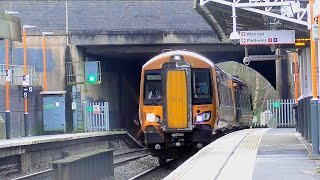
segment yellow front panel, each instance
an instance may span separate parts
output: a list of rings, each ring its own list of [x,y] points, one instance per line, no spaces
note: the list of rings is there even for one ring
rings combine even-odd
[[[186,75],[185,71],[177,71],[172,70],[174,71],[168,71],[167,80],[167,110],[168,128],[187,128],[188,126],[187,111],[187,88]]]

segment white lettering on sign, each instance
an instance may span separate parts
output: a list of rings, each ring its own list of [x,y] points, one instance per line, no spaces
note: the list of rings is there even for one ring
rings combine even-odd
[[[294,44],[295,42],[295,31],[293,30],[266,30],[264,31],[240,31],[240,45],[263,45],[282,44]]]

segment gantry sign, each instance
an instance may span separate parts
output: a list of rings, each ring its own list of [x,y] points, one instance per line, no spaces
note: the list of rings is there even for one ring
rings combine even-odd
[[[228,0],[198,0],[195,8],[209,23],[216,32],[222,41],[228,41],[230,34],[230,40],[234,40],[234,38],[238,38],[238,34],[234,34],[238,31],[262,29],[271,29],[276,26],[282,29],[291,29],[296,31],[296,37],[304,37],[308,35],[308,30],[306,27],[311,23],[308,23],[308,1],[294,0]]]
[[[21,22],[20,18],[15,17],[11,15],[9,15],[5,13],[0,13],[0,40],[5,39],[14,40],[12,41],[17,41],[21,42],[22,41],[21,30]]]

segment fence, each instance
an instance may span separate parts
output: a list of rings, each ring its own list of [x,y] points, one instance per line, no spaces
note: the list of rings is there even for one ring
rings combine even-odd
[[[269,127],[295,127],[296,125],[296,119],[294,115],[294,112],[293,105],[295,105],[295,100],[293,99],[282,99],[280,100],[267,100],[267,122]]]
[[[23,85],[24,66],[13,65],[9,65],[9,72],[11,72],[11,77],[10,81],[11,85]],[[0,83],[1,85],[5,85],[6,81],[6,65],[4,64],[0,64]],[[29,77],[29,81],[30,85],[34,85],[35,83],[35,67],[31,67],[27,66],[27,70]]]
[[[84,102],[83,110],[84,114],[84,129],[87,133],[87,131],[93,132],[91,131],[104,131],[109,130],[109,109],[108,102]]]

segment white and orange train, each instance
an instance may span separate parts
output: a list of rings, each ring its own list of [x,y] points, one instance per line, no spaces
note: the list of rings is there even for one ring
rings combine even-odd
[[[140,122],[147,146],[153,156],[157,157],[161,160],[173,158],[179,155],[179,151],[191,147],[195,147],[200,148],[211,142],[214,136],[219,133],[228,130],[245,128],[250,126],[253,116],[251,94],[247,84],[236,77],[226,73],[213,64],[210,60],[196,53],[185,51],[170,51],[159,55],[148,61],[142,68],[140,90],[139,110]]]

